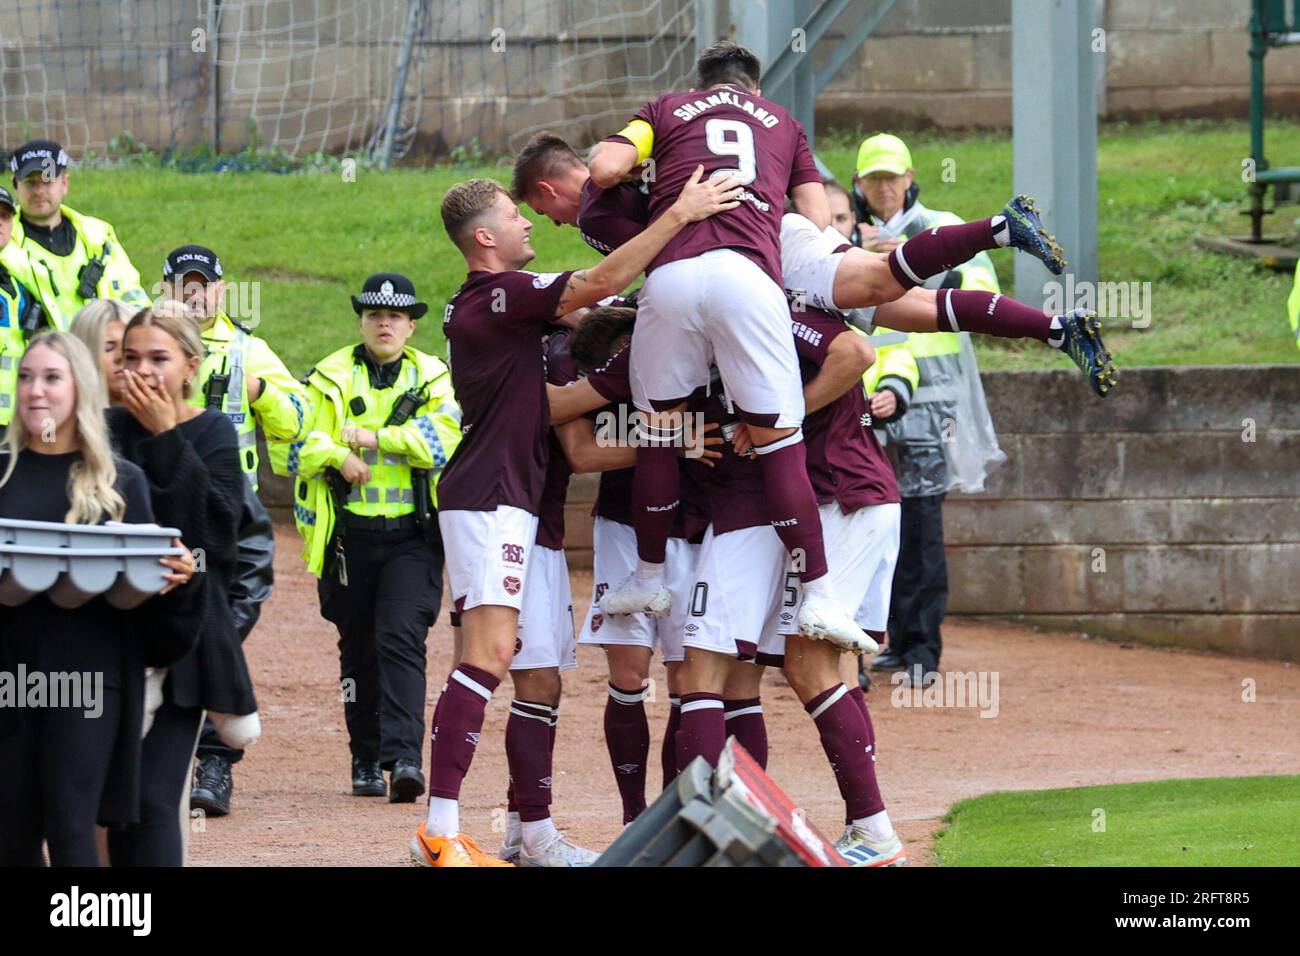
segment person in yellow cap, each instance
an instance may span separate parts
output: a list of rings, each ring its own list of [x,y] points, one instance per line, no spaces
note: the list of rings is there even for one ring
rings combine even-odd
[[[891,604],[890,646],[872,665],[875,670],[906,670],[909,681],[927,682],[938,669],[941,648],[940,625],[948,601],[942,530],[942,503],[948,490],[981,491],[987,468],[1003,459],[986,406],[969,332],[941,332],[907,335],[906,346],[916,362],[918,381],[907,413],[886,426],[903,500],[903,532]],[[909,148],[899,137],[882,132],[863,141],[859,150],[854,186],[858,239],[864,248],[887,253],[923,231],[964,221],[951,211],[931,210],[920,202]],[[935,289],[972,289],[1000,295],[996,273],[987,252],[978,252],[973,258],[927,280],[924,286]]]
[[[95,298],[122,299],[140,310],[151,305],[138,274],[110,223],[81,213],[63,204],[69,191],[68,154],[57,142],[42,139],[28,142],[16,149],[8,161],[22,214],[14,226],[13,247],[26,253],[32,263],[38,294],[57,304],[57,313],[49,316],[51,326],[65,332],[74,315],[88,301]],[[0,257],[15,256],[15,252],[0,253]]]

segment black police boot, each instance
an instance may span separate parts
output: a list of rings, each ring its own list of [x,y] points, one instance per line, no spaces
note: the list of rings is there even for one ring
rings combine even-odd
[[[396,760],[390,775],[389,799],[390,803],[412,803],[426,791],[425,780],[416,761],[404,758]]]
[[[227,759],[219,755],[205,755],[200,757],[194,771],[194,778],[190,798],[191,809],[201,809],[208,817],[220,817],[229,814],[233,783],[231,764]]]
[[[871,665],[871,670],[882,671],[895,671],[904,670],[906,666],[905,663],[899,655],[891,649],[886,649],[875,658]]]
[[[375,796],[382,797],[387,795],[387,787],[379,761],[364,760],[354,757],[352,761],[352,792],[354,796]]]

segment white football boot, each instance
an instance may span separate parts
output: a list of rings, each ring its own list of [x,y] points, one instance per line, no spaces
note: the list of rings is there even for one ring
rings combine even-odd
[[[797,617],[799,634],[813,639],[824,640],[856,654],[876,654],[880,647],[839,605],[821,593],[805,591]]]
[[[906,850],[895,832],[885,841],[873,841],[865,832],[850,825],[835,844],[835,848],[851,867],[892,867],[905,865],[907,861]]]
[[[633,572],[616,586],[607,591],[600,600],[600,608],[607,615],[625,615],[637,613],[645,613],[657,618],[665,617],[671,610],[671,598],[667,588],[660,585],[657,590],[642,583]]]
[[[588,867],[600,856],[597,852],[578,846],[569,840],[563,833],[557,832],[551,840],[537,854],[530,854],[521,844],[518,862],[519,866],[548,867]]]

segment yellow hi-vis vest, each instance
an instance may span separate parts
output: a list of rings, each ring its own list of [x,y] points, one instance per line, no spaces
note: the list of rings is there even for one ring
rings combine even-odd
[[[254,491],[258,490],[258,462],[256,430],[259,424],[269,442],[291,442],[300,436],[306,417],[304,390],[266,343],[223,313],[217,316],[210,327],[201,333],[205,352],[189,402],[196,407],[206,407],[214,374],[227,377],[219,408],[229,418],[237,433],[241,466]],[[248,385],[250,377],[262,380],[262,390],[256,402],[249,402]]]
[[[7,274],[0,286],[0,429],[6,428],[12,419],[16,408],[16,390],[19,363],[25,350],[27,338],[20,325],[20,320],[32,299],[32,293],[11,274]]]
[[[62,205],[60,212],[73,226],[78,239],[69,255],[58,256],[25,235],[20,217],[15,217],[11,245],[22,249],[30,259],[36,276],[37,288],[43,299],[49,296],[58,306],[58,317],[51,317],[51,326],[66,331],[74,315],[90,298],[119,299],[138,308],[150,306],[150,298],[141,286],[139,273],[133,266],[110,224],[102,220],[82,214]],[[84,297],[78,292],[82,269],[93,259],[103,257],[104,271],[96,286],[96,296]]]
[[[460,411],[454,399],[449,370],[440,359],[409,347],[404,349],[403,364],[395,384],[385,389],[372,389],[365,366],[354,357],[355,346],[347,346],[324,358],[308,375],[307,401],[310,417],[303,438],[290,444],[286,464],[287,470],[298,477],[294,493],[294,519],[305,540],[303,555],[309,571],[320,577],[326,549],[333,536],[334,504],[325,476],[328,468],[339,469],[351,451],[340,439],[343,427],[352,423],[376,432],[379,448],[363,450],[362,459],[370,466],[371,482],[348,489],[344,508],[357,515],[395,517],[414,512],[416,505],[411,484],[411,468],[430,471],[430,504],[436,507],[436,479],[460,442]],[[383,425],[395,404],[407,390],[414,390],[424,400],[404,425]],[[366,405],[360,415],[351,410],[352,399],[360,397]]]

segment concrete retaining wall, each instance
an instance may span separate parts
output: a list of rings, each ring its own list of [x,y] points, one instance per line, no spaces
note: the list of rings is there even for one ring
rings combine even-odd
[[[984,495],[951,497],[945,509],[953,614],[1011,616],[1040,625],[1084,630],[1098,635],[1296,660],[1300,649],[1300,366],[1159,368],[1124,370],[1121,388],[1105,401],[1092,401],[1072,372],[987,373],[984,378],[992,415],[1009,460],[995,472]]]

